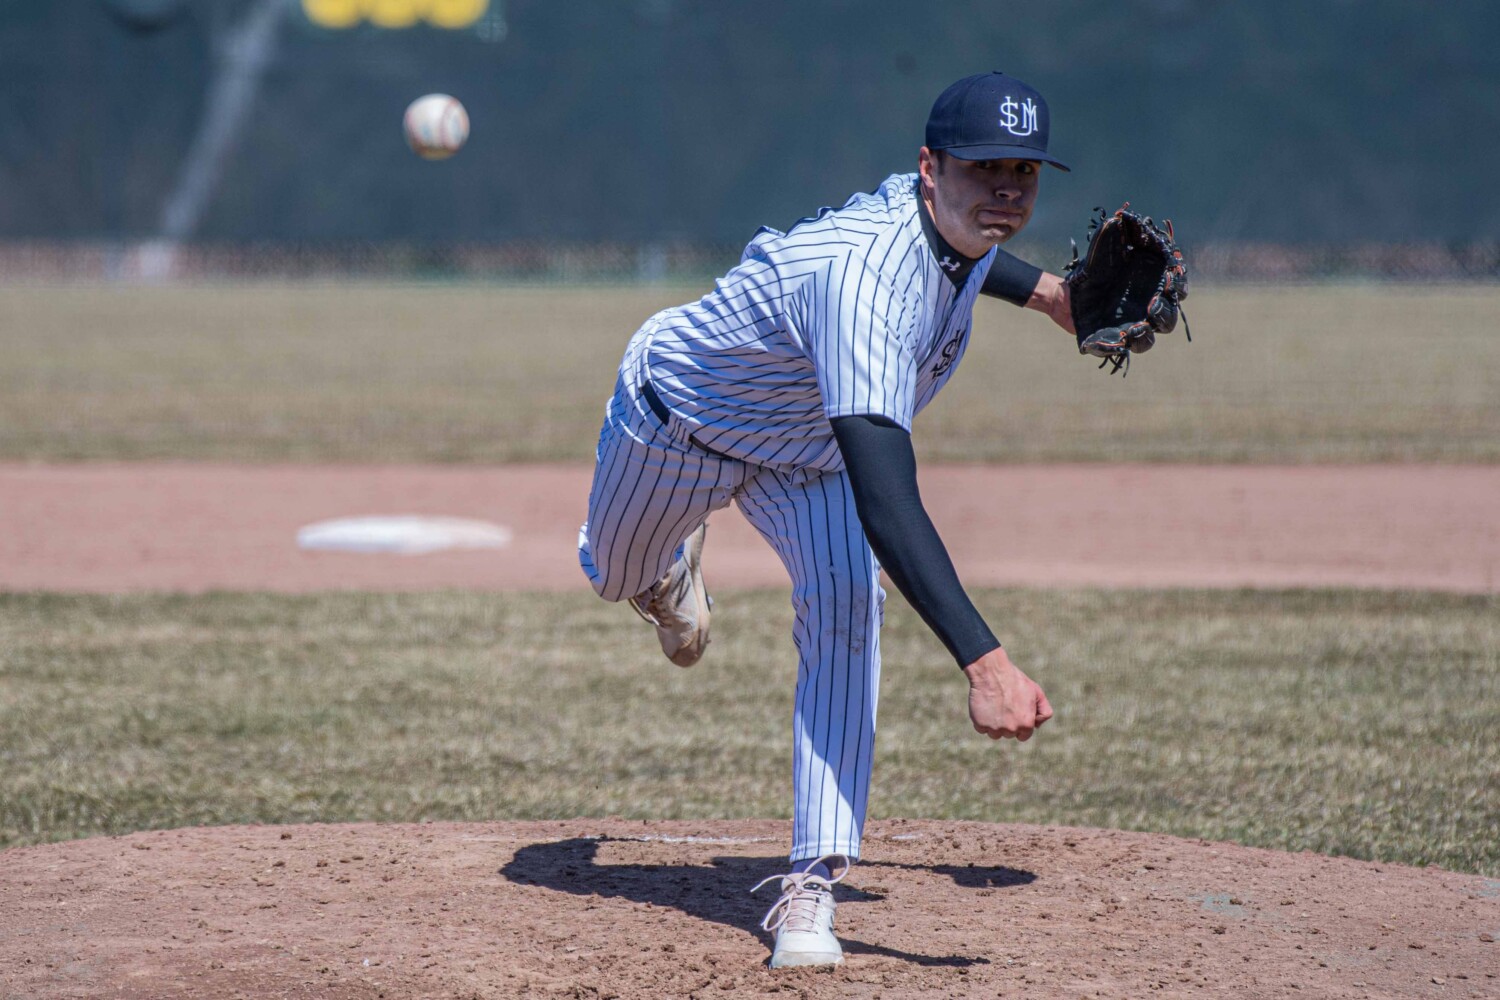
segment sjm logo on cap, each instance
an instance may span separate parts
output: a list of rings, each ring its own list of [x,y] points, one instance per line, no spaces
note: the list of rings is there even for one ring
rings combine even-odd
[[[1000,117],[998,124],[1015,136],[1028,136],[1037,130],[1037,110],[1034,101],[1029,97],[1022,103],[1016,102],[1010,95],[1006,95],[999,105]]]
[[[925,132],[925,145],[932,151],[945,151],[959,159],[972,160],[1020,159],[1050,163],[1062,170],[1069,169],[1046,151],[1051,123],[1047,102],[1037,90],[1024,82],[997,71],[967,77],[951,85],[940,94],[930,111]]]

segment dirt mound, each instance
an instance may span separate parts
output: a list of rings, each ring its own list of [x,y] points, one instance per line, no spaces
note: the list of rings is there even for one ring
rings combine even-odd
[[[837,924],[849,957],[838,970],[770,972],[759,920],[772,898],[746,892],[762,877],[783,870],[785,822],[572,822],[199,828],[15,849],[0,854],[0,997],[265,998],[735,997],[781,992],[807,997],[1351,997],[1500,997],[1500,881],[1445,872],[1119,832],[950,822],[888,821],[872,825],[862,861],[842,888]]]

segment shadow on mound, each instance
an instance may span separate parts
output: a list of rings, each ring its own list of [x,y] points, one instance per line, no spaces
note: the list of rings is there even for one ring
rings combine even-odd
[[[784,857],[713,857],[713,871],[695,865],[597,864],[596,857],[600,842],[617,838],[573,838],[532,844],[519,849],[499,873],[511,881],[578,895],[595,895],[676,909],[691,917],[733,927],[760,938],[769,947],[772,940],[759,924],[772,899],[768,890],[754,898],[746,890],[764,878],[787,870]],[[966,889],[1020,887],[1037,880],[1032,872],[1009,868],[860,862],[860,868],[896,868],[947,876]],[[924,966],[969,966],[990,963],[987,958],[958,955],[935,956],[913,953],[859,941],[840,934],[846,953],[882,955]],[[877,901],[885,897],[840,884],[834,888],[840,904]]]

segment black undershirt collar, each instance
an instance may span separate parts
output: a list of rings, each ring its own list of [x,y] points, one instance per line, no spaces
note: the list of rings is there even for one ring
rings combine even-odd
[[[936,261],[950,281],[955,287],[962,288],[966,283],[971,271],[981,258],[972,258],[964,255],[952,247],[941,235],[931,217],[920,190],[920,180],[916,194],[919,214],[923,231]]]

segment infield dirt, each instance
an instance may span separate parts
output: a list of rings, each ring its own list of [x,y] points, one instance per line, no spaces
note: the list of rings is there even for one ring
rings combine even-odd
[[[409,591],[453,587],[493,590],[584,590],[576,559],[577,528],[586,515],[590,467],[555,464],[489,467],[236,465],[215,463],[146,463],[54,465],[2,463],[0,486],[9,531],[0,534],[0,590],[56,590],[72,592],[356,589]],[[1500,528],[1493,519],[1474,516],[1500,496],[1500,466],[934,465],[923,470],[923,497],[969,585],[1145,587],[1190,586],[1348,586],[1494,593],[1500,586]],[[298,551],[297,528],[320,519],[375,514],[451,515],[497,521],[516,533],[512,547],[498,552],[445,552],[418,557]],[[715,587],[781,586],[787,578],[768,547],[735,510],[715,513],[705,562]]]
[[[735,997],[782,993],[803,997],[1095,997],[1192,996],[1362,998],[1500,996],[1500,882],[1475,876],[1139,834],[1049,827],[896,821],[871,825],[865,857],[839,891],[838,925],[848,958],[837,970],[768,970],[768,938],[757,925],[771,897],[752,898],[749,887],[782,869],[783,823],[657,823],[603,820],[470,825],[233,827],[156,832],[10,851],[0,877],[0,992],[7,997],[308,998]]]

